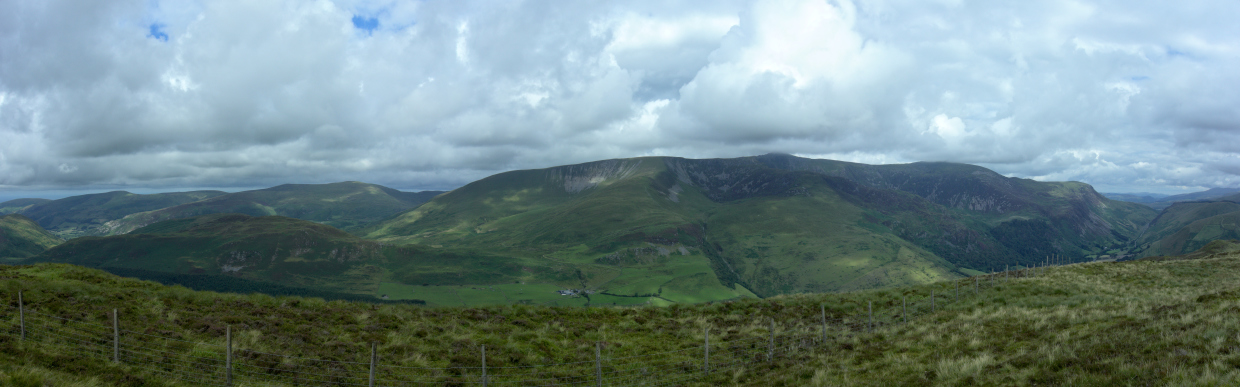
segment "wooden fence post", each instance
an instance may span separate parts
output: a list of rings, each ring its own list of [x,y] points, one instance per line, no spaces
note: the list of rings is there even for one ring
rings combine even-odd
[[[935,300],[934,291],[932,288],[931,293],[931,297],[930,297],[932,309],[932,313],[935,313],[936,308],[935,307]]]
[[[377,356],[377,342],[371,342],[370,360],[369,377],[369,387],[374,387],[375,383],[375,379]]]
[[[873,328],[872,302],[873,301],[869,301],[868,304],[868,331],[872,332]]]
[[[978,282],[979,284],[979,278],[976,276],[974,276],[975,281],[975,296],[979,294],[979,287]]]
[[[231,325],[226,325],[226,386],[232,386],[232,350],[231,329]]]
[[[24,306],[23,293],[20,289],[18,293],[19,309],[20,337],[21,340],[24,341],[26,337],[26,331],[24,321]]]
[[[958,302],[959,300],[959,281],[955,281],[955,301]]]
[[[709,328],[704,328],[704,356],[703,367],[704,373],[709,374],[710,370],[709,365]]]
[[[822,323],[822,341],[824,345],[827,339],[827,320],[825,314],[825,304],[820,304],[821,315]]]
[[[113,309],[112,318],[113,322],[114,344],[114,353],[113,360],[115,363],[119,363],[119,335],[118,320],[117,309]]]
[[[601,373],[601,342],[596,342],[596,374],[597,386],[601,387],[603,383]]]
[[[902,299],[902,316],[906,324],[908,322],[907,307],[907,296],[903,296]]]
[[[485,387],[488,385],[488,380],[486,362],[486,358],[485,345],[481,345],[482,375],[482,385]]]
[[[769,334],[768,357],[768,361],[773,360],[774,344],[774,321],[771,317],[769,321],[770,323]]]

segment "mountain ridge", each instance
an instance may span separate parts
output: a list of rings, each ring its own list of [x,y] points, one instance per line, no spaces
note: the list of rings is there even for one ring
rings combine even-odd
[[[741,284],[759,294],[795,292],[824,280],[798,278],[796,263],[775,255],[812,257],[833,255],[827,246],[810,247],[803,242],[820,237],[848,240],[845,233],[870,241],[855,248],[840,247],[839,255],[867,255],[868,268],[844,280],[825,280],[837,286],[868,275],[905,249],[925,262],[947,260],[939,275],[965,275],[957,265],[984,270],[1040,263],[1045,256],[1070,254],[1079,258],[1128,241],[1155,212],[1143,206],[1106,199],[1084,183],[1045,183],[1005,177],[984,168],[965,164],[923,163],[878,166],[775,154],[731,159],[693,159],[658,157],[607,160],[536,170],[512,171],[490,176],[444,194],[418,208],[396,216],[359,234],[391,243],[411,243],[460,247],[502,244],[509,254],[532,250],[550,254],[564,253],[580,242],[587,250],[571,253],[580,258],[631,254],[649,244],[686,250],[710,258],[714,273],[724,285]],[[762,223],[751,216],[773,206],[795,208],[802,214],[816,213],[830,220],[824,222],[777,210],[768,214],[815,225],[809,234],[777,224],[767,224],[767,229],[780,231],[781,236],[743,227],[727,230],[715,221]],[[894,245],[876,254],[865,253],[874,243]],[[782,242],[758,243],[773,238]]]

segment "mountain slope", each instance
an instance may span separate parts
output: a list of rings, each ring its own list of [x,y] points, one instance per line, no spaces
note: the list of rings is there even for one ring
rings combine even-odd
[[[61,243],[61,239],[45,230],[32,220],[19,214],[0,215],[0,258],[24,258],[36,255],[48,249]]]
[[[107,224],[114,234],[122,234],[159,221],[216,213],[239,213],[254,216],[278,215],[324,223],[338,228],[347,229],[368,225],[419,205],[441,193],[441,191],[404,192],[377,185],[357,182],[343,182],[327,184],[287,184],[265,189],[229,193],[204,200],[130,215]]]
[[[7,201],[0,203],[0,215],[5,214],[18,213],[34,205],[50,202],[50,199],[28,198],[23,199],[16,199]]]
[[[581,266],[612,267],[622,272],[650,271],[649,265],[676,260],[708,260],[712,274],[724,288],[749,289],[760,295],[853,289],[924,282],[1017,265],[1033,265],[1052,253],[1082,258],[1131,239],[1155,212],[1141,205],[1108,200],[1081,183],[1044,183],[1004,177],[974,165],[929,163],[881,166],[773,155],[731,159],[694,160],[668,157],[610,160],[538,170],[514,171],[491,176],[440,196],[422,206],[368,229],[365,236],[391,243],[409,243],[488,251],[517,256],[546,256]],[[619,275],[613,280],[590,282],[590,286],[640,293],[660,289],[657,284]],[[667,284],[689,280],[677,277]]]
[[[1240,206],[1237,202],[1220,200],[1207,202],[1181,202],[1175,203],[1164,209],[1146,228],[1136,243],[1141,250],[1137,256],[1161,256],[1185,254],[1198,249],[1215,240],[1226,239],[1240,239]]]
[[[328,225],[280,216],[254,217],[242,214],[211,214],[156,223],[123,235],[76,238],[29,259],[25,263],[48,262],[65,263],[110,269],[130,269],[157,273],[148,278],[162,280],[173,274],[228,276],[294,287],[379,297],[391,293],[393,299],[423,299],[433,305],[460,305],[463,301],[461,294],[478,290],[463,285],[487,285],[500,300],[481,298],[468,303],[500,303],[511,295],[511,302],[554,305],[565,300],[553,291],[579,285],[582,272],[544,259],[518,259],[482,253],[414,246],[395,246],[364,240]],[[511,293],[497,294],[495,287]],[[576,305],[585,304],[589,299],[581,299]],[[524,283],[546,285],[526,287]],[[631,302],[646,302],[645,297]]]
[[[224,274],[301,286],[359,293],[371,293],[378,280],[373,278],[374,270],[367,270],[363,264],[382,259],[381,246],[376,243],[362,241],[352,235],[326,225],[279,216],[253,217],[241,214],[213,214],[157,223],[124,235],[76,238],[32,258],[31,262],[62,262],[94,267],[115,267],[190,274]]]
[[[225,194],[221,191],[198,191],[152,194],[135,194],[123,191],[115,191],[106,193],[81,195],[34,204],[18,212],[30,218],[49,231],[65,239],[86,235],[107,235],[113,232],[106,223],[135,213],[163,208],[196,201]]]

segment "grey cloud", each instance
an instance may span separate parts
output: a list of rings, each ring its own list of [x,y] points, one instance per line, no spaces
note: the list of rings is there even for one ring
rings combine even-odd
[[[596,2],[342,1],[332,2],[6,2],[0,9],[0,140],[0,187],[251,187],[289,182],[370,181],[402,188],[450,188],[493,173],[609,158],[654,155],[732,157],[777,151],[867,162],[952,161],[978,163],[1008,175],[1084,182],[1149,191],[1238,184],[1239,96],[1240,28],[1230,20],[1240,9],[1231,2],[926,2],[922,1]],[[354,14],[377,18],[380,27],[366,34],[351,26]],[[147,37],[151,23],[163,23],[167,41]]]

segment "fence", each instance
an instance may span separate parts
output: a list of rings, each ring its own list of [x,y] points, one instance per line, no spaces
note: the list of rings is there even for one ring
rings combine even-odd
[[[850,335],[866,333],[911,322],[915,316],[931,314],[949,304],[980,295],[981,290],[1017,278],[1038,275],[1047,267],[1000,272],[935,284],[927,295],[915,293],[911,304],[907,295],[896,305],[875,312],[871,301],[864,314],[828,318],[825,307],[815,316],[793,316],[783,321],[765,320],[767,331],[713,338],[710,329],[703,329],[701,344],[660,352],[618,357],[603,357],[600,343],[595,343],[593,360],[529,366],[504,366],[492,347],[488,364],[488,348],[482,345],[477,352],[479,367],[411,367],[388,361],[373,342],[369,346],[368,363],[304,358],[234,347],[230,328],[225,331],[224,344],[196,342],[125,329],[125,317],[112,310],[109,326],[40,313],[35,305],[26,305],[19,291],[14,303],[5,303],[0,310],[0,334],[34,345],[44,346],[77,358],[116,362],[131,372],[192,385],[318,385],[365,386],[474,385],[571,386],[652,386],[679,385],[733,370],[785,360],[806,358],[819,348]]]

